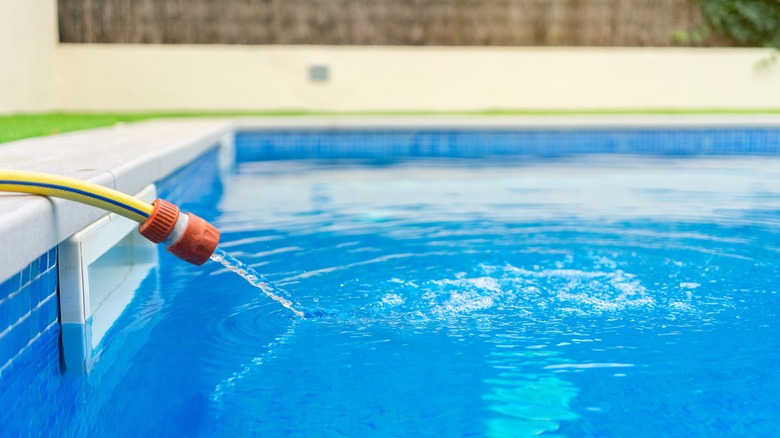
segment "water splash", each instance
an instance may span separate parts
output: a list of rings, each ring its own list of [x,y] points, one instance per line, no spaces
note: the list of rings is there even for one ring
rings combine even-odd
[[[299,317],[306,318],[307,316],[304,312],[295,308],[294,305],[287,292],[276,286],[266,278],[259,274],[251,267],[242,262],[218,247],[210,258],[214,261],[219,263],[229,270],[239,275],[252,285],[260,289],[267,296],[293,312]],[[280,296],[284,295],[288,297]]]

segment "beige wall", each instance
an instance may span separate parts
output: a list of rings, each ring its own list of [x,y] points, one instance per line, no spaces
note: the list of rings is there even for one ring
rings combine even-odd
[[[52,111],[259,110],[297,109],[335,111],[443,111],[500,109],[746,108],[780,108],[780,64],[759,71],[755,64],[770,52],[759,49],[522,48],[381,47],[166,45],[58,45],[56,0],[0,0],[0,113]],[[307,76],[309,66],[316,64],[329,65],[332,79],[324,83],[312,83]]]
[[[49,111],[56,108],[57,92],[55,91],[57,60],[57,0],[0,0],[0,114],[5,113]]]
[[[769,53],[762,49],[480,48],[247,46],[64,45],[60,47],[62,87],[59,97],[61,108],[69,110],[251,110],[296,109],[345,111],[376,110],[469,110],[492,109],[638,108],[780,108],[780,65],[761,70],[755,64]],[[330,65],[332,79],[326,83],[310,83],[306,74],[311,64]]]

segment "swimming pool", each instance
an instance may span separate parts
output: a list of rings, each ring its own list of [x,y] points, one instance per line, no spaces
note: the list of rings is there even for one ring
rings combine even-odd
[[[107,337],[105,352],[89,377],[74,377],[63,384],[79,386],[82,398],[61,428],[64,435],[309,436],[529,436],[542,433],[569,436],[664,436],[771,435],[780,425],[780,378],[775,371],[780,343],[777,320],[780,249],[780,158],[773,156],[554,155],[451,158],[439,152],[350,157],[323,150],[320,157],[258,156],[238,143],[240,160],[233,172],[204,187],[170,186],[168,196],[187,200],[181,205],[214,223],[223,233],[221,246],[288,291],[299,305],[322,316],[300,319],[213,262],[196,268],[162,253],[158,272],[145,280],[131,304]]]

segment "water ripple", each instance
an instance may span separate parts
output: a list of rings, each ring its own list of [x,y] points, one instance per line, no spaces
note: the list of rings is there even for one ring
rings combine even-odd
[[[470,436],[532,436],[548,433],[622,435],[600,427],[626,432],[618,420],[642,430],[643,420],[660,412],[671,417],[654,430],[659,436],[673,424],[710,424],[690,413],[703,404],[694,391],[706,391],[708,409],[717,409],[715,400],[772,377],[769,359],[763,368],[745,366],[758,357],[777,358],[771,351],[756,355],[745,340],[772,331],[776,296],[780,199],[777,164],[752,162],[745,168],[715,161],[629,162],[623,167],[594,161],[583,164],[425,168],[403,165],[376,168],[302,165],[309,173],[299,173],[294,163],[276,162],[240,172],[232,179],[240,188],[224,193],[216,222],[224,232],[222,245],[260,273],[243,272],[250,282],[284,287],[253,289],[216,266],[193,282],[213,295],[190,305],[187,316],[173,313],[168,317],[188,327],[198,326],[195,357],[202,366],[196,380],[208,389],[206,416],[213,425],[204,435],[265,435],[401,436],[412,430],[421,435]],[[742,374],[723,374],[720,364],[735,360]],[[733,409],[726,407],[717,412],[738,425]],[[717,375],[717,385],[701,379]]]

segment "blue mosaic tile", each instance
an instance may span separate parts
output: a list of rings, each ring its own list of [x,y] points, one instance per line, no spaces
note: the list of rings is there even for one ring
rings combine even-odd
[[[42,305],[43,319],[41,320],[41,324],[40,329],[45,329],[53,322],[58,321],[59,315],[59,303],[57,297],[57,293],[53,294],[44,301]]]
[[[39,276],[41,272],[46,270],[46,266],[44,264],[43,269],[41,269],[40,260],[40,256],[39,258],[33,261],[30,265],[30,276],[31,280],[35,279]]]
[[[18,322],[7,331],[0,340],[0,344],[2,344],[2,350],[4,354],[0,358],[1,366],[14,366],[14,360],[30,340],[29,336],[28,321],[26,318]]]
[[[45,274],[43,274],[43,277],[39,277],[37,281],[33,281],[27,288],[29,292],[32,307],[37,306],[43,299],[47,294],[45,290],[47,286],[46,281]]]
[[[49,257],[49,253],[47,252],[39,257],[38,262],[40,267],[40,271],[43,272],[47,270],[51,267],[48,261]]]
[[[21,276],[17,274],[4,283],[3,284],[4,288],[0,290],[1,297],[0,300],[0,333],[2,333],[9,327],[19,319],[16,312],[12,310],[16,296],[19,292],[19,280]]]
[[[189,164],[156,183],[158,193],[158,197],[162,198],[174,203],[179,204],[199,198],[201,195],[214,193],[214,184],[219,184],[220,178],[218,150],[216,146]]]
[[[23,288],[12,294],[5,303],[3,310],[7,317],[4,327],[9,327],[15,325],[24,315],[30,311],[29,303],[25,305],[25,300],[29,300],[29,296],[25,292],[25,288]]]
[[[61,379],[58,366],[59,326],[55,323],[37,336],[30,344],[23,354],[18,357],[10,366],[0,371],[0,379],[3,383],[0,393],[0,401],[14,403],[14,408],[0,414],[3,435],[40,435],[45,429],[40,428],[40,422],[45,421],[52,416],[54,405],[57,401],[57,391]],[[55,361],[47,360],[52,357],[50,352],[57,352]],[[59,402],[69,402],[67,397]]]
[[[26,286],[30,282],[31,278],[31,265],[29,265],[21,271],[21,283],[22,287]]]
[[[18,273],[13,276],[4,282],[0,283],[0,303],[5,299],[12,293],[18,291],[20,287],[21,274]],[[3,325],[0,325],[0,333],[2,330]]]
[[[0,340],[0,369],[7,363],[18,353],[18,349],[16,349],[13,342],[9,339]],[[10,332],[3,336],[4,338],[10,334]]]
[[[36,303],[41,303],[57,291],[58,283],[57,270],[51,269],[42,274],[36,286],[36,291],[33,295]]]
[[[0,409],[0,435],[17,436],[38,435],[46,431],[39,423],[49,421],[54,404],[73,399],[68,393],[63,397],[55,397],[60,384],[59,315],[59,303],[57,297],[57,260],[55,247],[35,260],[19,273],[0,284],[0,403],[5,406],[13,406],[15,409]]]
[[[569,129],[485,130],[475,129],[441,130],[426,129],[416,130],[274,130],[237,133],[236,138],[236,158],[238,162],[284,159],[339,158],[383,159],[423,157],[471,158],[513,155],[552,156],[575,154],[607,154],[694,155],[772,155],[780,153],[780,130],[767,128],[713,129],[648,129],[635,128],[631,129]]]

